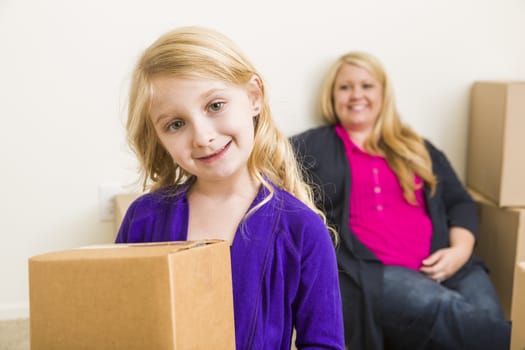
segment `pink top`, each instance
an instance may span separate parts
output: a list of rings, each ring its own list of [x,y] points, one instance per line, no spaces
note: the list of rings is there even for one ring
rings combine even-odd
[[[402,188],[395,174],[390,168],[384,157],[371,155],[362,150],[352,142],[347,133],[341,125],[336,125],[336,132],[344,144],[348,160],[351,165],[352,186],[350,200],[349,225],[352,231],[362,243],[370,249],[383,264],[401,266],[418,271],[422,264],[422,260],[429,256],[432,231],[432,224],[429,216],[427,215],[423,192],[423,186],[415,192],[417,205],[410,204],[403,196]],[[416,183],[421,183],[420,177],[415,176]]]

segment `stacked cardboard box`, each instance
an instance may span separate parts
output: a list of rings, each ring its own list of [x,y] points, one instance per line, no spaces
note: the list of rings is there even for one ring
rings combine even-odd
[[[229,242],[222,241],[168,242],[166,243],[108,245],[43,254],[29,258],[30,312],[30,337],[32,350],[45,349],[63,350],[80,349],[146,349],[169,350],[192,349],[235,349],[235,340]]]
[[[469,191],[477,204],[480,223],[480,228],[475,253],[484,260],[490,271],[490,276],[494,284],[502,305],[505,314],[507,318],[512,318],[512,305],[513,295],[521,292],[516,290],[514,279],[516,264],[525,260],[525,208],[516,208],[512,207],[504,208],[498,206],[470,188]],[[525,295],[525,290],[521,290],[522,295]]]
[[[490,270],[490,275],[498,293],[506,316],[514,322],[525,317],[522,303],[516,301],[520,296],[525,295],[525,287],[523,283],[517,283],[520,272],[519,265],[525,261],[525,164],[523,151],[525,144],[523,133],[525,129],[525,82],[483,81],[472,84],[471,97],[466,179],[467,185],[478,206],[480,221],[480,230],[475,253],[484,259]],[[512,349],[524,349],[525,344],[518,339],[520,332],[514,324],[513,329],[513,342]]]
[[[512,342],[510,346],[512,350],[521,350],[525,349],[525,332],[522,331],[525,330],[525,312],[521,312],[516,314],[513,320],[513,325],[512,325],[514,329],[513,333]],[[518,268],[516,269],[515,282],[518,289],[525,292],[525,262],[523,262],[518,264]],[[525,310],[525,299],[522,292],[522,294],[515,294],[512,303],[515,305],[516,309]]]
[[[523,149],[525,148],[525,141],[523,133],[525,129],[525,82],[478,82],[473,85],[471,93],[471,106],[468,145],[467,170],[467,185],[501,207],[525,207],[525,165]]]
[[[515,281],[516,289],[522,292],[521,294],[516,293],[513,297],[513,304],[516,311],[513,320],[513,334],[511,346],[511,350],[521,350],[525,349],[525,297],[523,293],[525,290],[525,262],[520,262],[516,270]]]

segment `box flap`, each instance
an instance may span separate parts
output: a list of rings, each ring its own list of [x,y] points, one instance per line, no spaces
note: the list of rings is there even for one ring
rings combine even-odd
[[[109,244],[86,246],[68,250],[45,253],[31,257],[28,261],[47,261],[74,260],[128,258],[135,258],[138,256],[146,257],[148,256],[155,257],[172,254],[185,250],[192,249],[212,244],[230,244],[226,241],[220,240],[200,240],[198,241],[178,241],[162,242],[140,243]]]

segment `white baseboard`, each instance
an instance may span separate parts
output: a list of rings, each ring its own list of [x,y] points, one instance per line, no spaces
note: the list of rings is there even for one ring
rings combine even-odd
[[[0,305],[0,320],[7,320],[14,319],[29,318],[29,305],[24,303],[19,303],[21,304],[5,305]]]

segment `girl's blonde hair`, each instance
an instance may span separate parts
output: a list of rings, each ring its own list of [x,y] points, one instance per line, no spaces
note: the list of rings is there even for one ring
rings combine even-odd
[[[403,189],[404,197],[412,204],[416,203],[414,191],[418,188],[414,180],[414,175],[418,175],[434,194],[437,179],[433,173],[431,160],[423,139],[407,125],[403,124],[396,107],[392,85],[383,66],[377,58],[365,52],[350,52],[340,57],[331,67],[324,81],[321,92],[320,105],[322,117],[331,125],[339,123],[334,107],[333,92],[336,77],[342,65],[349,64],[365,69],[381,83],[383,88],[383,104],[378,118],[370,136],[366,141],[364,147],[367,152],[385,157],[389,165],[396,174]]]
[[[253,149],[247,163],[250,175],[259,180],[268,190],[270,195],[254,209],[263,205],[272,197],[274,192],[270,182],[292,194],[321,216],[326,221],[321,211],[315,206],[311,190],[302,179],[292,148],[288,140],[278,129],[273,121],[262,78],[249,61],[229,38],[215,31],[200,27],[182,27],[163,35],[147,48],[140,58],[133,73],[130,91],[127,127],[129,144],[139,159],[143,190],[154,190],[177,184],[181,184],[192,178],[192,174],[186,173],[179,165],[175,163],[159,141],[150,117],[150,107],[152,91],[152,80],[159,76],[172,76],[178,78],[189,78],[219,80],[237,86],[245,86],[254,75],[259,77],[262,103],[260,112],[255,121],[255,137]]]

